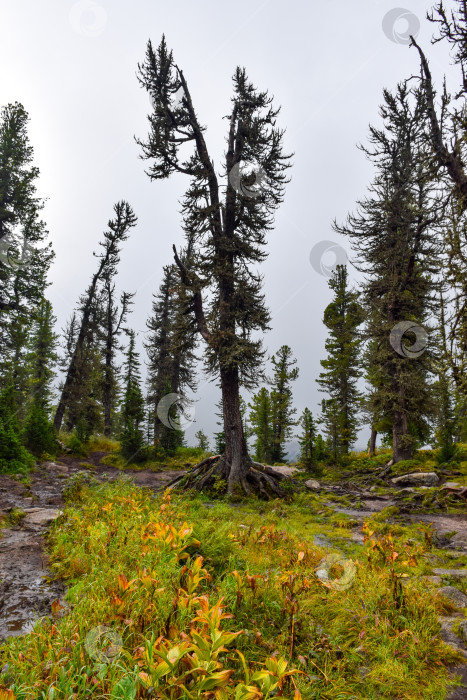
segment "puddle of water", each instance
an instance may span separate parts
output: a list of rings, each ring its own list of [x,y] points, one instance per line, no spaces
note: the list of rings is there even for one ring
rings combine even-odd
[[[25,623],[20,620],[18,621],[13,621],[7,624],[8,636],[19,636],[27,633],[33,630],[33,623]]]
[[[51,585],[41,579],[37,579],[27,584],[17,584],[13,581],[7,592],[8,596],[7,601],[2,608],[0,616],[0,640],[13,636],[17,636],[29,633],[39,618],[49,612],[51,602],[61,596],[57,586]]]

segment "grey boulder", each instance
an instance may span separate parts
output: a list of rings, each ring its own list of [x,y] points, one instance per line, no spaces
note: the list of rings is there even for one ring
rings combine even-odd
[[[394,485],[401,486],[437,486],[440,480],[436,473],[432,472],[422,472],[420,473],[412,473],[399,476],[391,479],[391,481]]]

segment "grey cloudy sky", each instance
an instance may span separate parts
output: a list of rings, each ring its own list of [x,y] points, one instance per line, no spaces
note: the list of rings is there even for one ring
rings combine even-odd
[[[341,242],[330,226],[335,217],[340,222],[364,193],[372,171],[356,144],[366,141],[368,123],[377,121],[383,87],[394,88],[400,79],[418,73],[417,53],[406,45],[390,40],[382,30],[383,18],[398,5],[391,0],[282,1],[278,0],[239,0],[230,4],[208,0],[165,2],[159,0],[81,0],[0,0],[0,105],[19,100],[31,115],[30,134],[40,172],[40,195],[49,198],[44,212],[56,254],[49,294],[62,329],[96,266],[92,256],[117,199],[128,199],[140,220],[123,249],[119,280],[120,288],[137,293],[131,322],[142,343],[152,295],[160,283],[162,266],[171,261],[171,243],[182,244],[178,203],[188,182],[182,175],[150,183],[133,137],[147,135],[148,95],[139,87],[135,74],[149,38],[157,45],[163,32],[178,64],[184,70],[198,114],[207,128],[207,142],[216,163],[221,162],[231,91],[231,77],[237,64],[245,66],[251,80],[261,89],[268,89],[282,107],[280,125],[286,128],[286,150],[295,152],[292,180],[269,242],[269,258],[263,266],[266,296],[272,315],[272,328],[265,340],[270,354],[286,343],[292,347],[301,370],[295,386],[295,403],[300,413],[307,404],[316,414],[320,395],[315,382],[324,353],[325,330],[320,319],[330,296],[326,278],[313,269],[308,258],[313,245],[322,240]],[[419,42],[428,50],[435,78],[449,71],[446,47],[429,47],[432,26],[423,18],[431,2],[401,0],[403,8],[420,20]],[[219,396],[218,389],[201,376],[196,407],[196,422],[186,431],[189,442],[200,427],[210,434],[216,429],[213,407]],[[399,19],[393,30],[404,34],[408,19]]]

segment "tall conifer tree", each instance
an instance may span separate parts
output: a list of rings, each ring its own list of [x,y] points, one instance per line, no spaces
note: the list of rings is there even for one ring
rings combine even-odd
[[[322,421],[335,461],[341,456],[348,454],[351,446],[356,439],[358,423],[358,413],[360,406],[360,397],[357,387],[357,382],[360,375],[360,338],[358,334],[358,328],[362,321],[362,310],[357,300],[359,294],[349,289],[347,267],[338,264],[329,281],[329,285],[334,294],[333,300],[325,309],[323,321],[329,332],[325,345],[328,357],[320,362],[324,370],[317,380],[321,390],[328,396],[322,403]]]
[[[121,416],[122,430],[120,438],[122,455],[129,460],[139,461],[144,443],[144,438],[142,426],[145,416],[145,404],[141,388],[141,381],[139,355],[136,350],[135,335],[134,331],[129,331],[129,343],[124,364],[125,371],[124,378],[124,392],[121,410]]]
[[[311,411],[306,407],[304,410],[300,419],[300,426],[302,430],[301,434],[299,435],[300,455],[300,464],[306,469],[311,472],[316,468],[316,452],[315,448],[316,434],[316,425]]]
[[[296,410],[292,405],[292,390],[291,383],[298,378],[299,371],[296,366],[297,360],[293,358],[291,348],[284,344],[271,359],[273,366],[273,376],[271,382],[272,387],[270,396],[271,406],[272,436],[272,444],[271,459],[273,463],[284,461],[286,455],[285,444],[292,435],[292,430],[296,423],[294,417]]]
[[[401,83],[394,95],[385,89],[381,113],[384,123],[382,128],[370,127],[370,148],[361,148],[376,167],[368,198],[359,202],[358,213],[349,217],[346,225],[336,227],[339,232],[350,237],[356,256],[355,266],[365,273],[366,279],[363,288],[363,299],[366,315],[365,337],[373,344],[370,379],[373,386],[371,401],[374,414],[390,421],[394,462],[411,458],[417,443],[428,440],[432,404],[430,393],[429,375],[431,368],[430,352],[418,352],[415,358],[410,356],[410,348],[415,340],[414,336],[402,337],[398,348],[391,339],[401,323],[412,322],[423,340],[424,328],[435,305],[433,277],[438,271],[435,261],[441,250],[437,232],[438,204],[434,187],[431,155],[426,148],[423,115],[425,107],[423,95],[420,91],[409,91],[406,83]]]
[[[151,96],[154,108],[149,118],[150,131],[146,141],[139,140],[143,158],[150,161],[149,176],[153,179],[167,178],[177,171],[191,179],[183,203],[184,227],[189,237],[196,242],[196,268],[188,269],[175,251],[175,259],[183,283],[191,297],[197,328],[207,347],[207,371],[219,377],[222,390],[225,450],[221,458],[200,465],[184,482],[187,487],[203,488],[214,483],[216,476],[226,483],[228,491],[257,492],[266,497],[272,492],[280,494],[277,475],[258,470],[249,458],[240,409],[240,387],[254,388],[259,379],[263,353],[258,334],[267,330],[269,318],[261,289],[263,283],[255,267],[265,258],[265,234],[273,228],[274,214],[282,200],[289,161],[282,148],[283,132],[276,126],[278,112],[267,93],[258,91],[248,79],[244,68],[236,68],[233,80],[233,95],[228,124],[227,147],[224,163],[225,182],[221,183],[205,139],[205,129],[199,121],[185,76],[177,65],[163,38],[157,50],[148,42],[144,64],[139,66],[139,81]],[[241,166],[257,170],[250,177],[242,178]],[[209,309],[206,305],[206,291],[210,290]],[[262,182],[256,182],[260,163]]]
[[[250,406],[249,420],[255,440],[254,444],[256,460],[266,464],[271,464],[273,457],[273,434],[272,415],[271,396],[269,391],[266,387],[262,387],[253,397]]]
[[[39,169],[33,165],[33,151],[27,132],[29,117],[21,103],[8,104],[0,113],[0,385],[6,386],[12,383],[16,393],[16,399],[20,417],[24,417],[28,398],[28,344],[37,309],[41,305],[47,285],[47,274],[54,255],[50,244],[43,247],[48,235],[45,224],[41,217],[44,201],[37,196],[37,184]]]

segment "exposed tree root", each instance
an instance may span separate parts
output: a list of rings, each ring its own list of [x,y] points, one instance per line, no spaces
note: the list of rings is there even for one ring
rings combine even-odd
[[[188,474],[178,477],[169,483],[167,487],[183,488],[184,490],[193,489],[202,491],[214,488],[219,489],[219,484],[225,483],[224,491],[234,495],[256,495],[265,500],[269,500],[273,497],[284,498],[288,493],[279,485],[282,480],[293,481],[288,477],[277,472],[270,467],[247,459],[238,479],[232,484],[230,464],[226,460],[224,456],[216,455],[204,460],[193,468]]]

